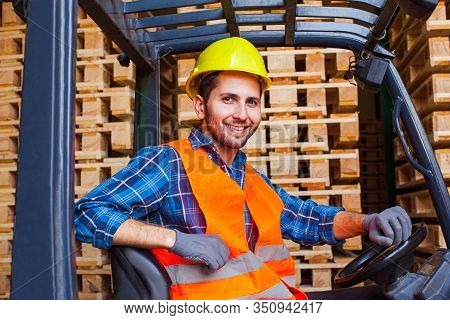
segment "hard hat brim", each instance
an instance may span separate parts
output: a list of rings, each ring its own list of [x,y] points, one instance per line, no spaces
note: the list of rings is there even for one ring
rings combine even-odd
[[[271,86],[271,82],[270,78],[261,75],[256,73],[248,72],[248,70],[236,69],[222,69],[224,70],[219,70],[201,71],[191,74],[186,83],[186,92],[191,100],[198,94],[198,88],[202,79],[208,74],[215,72],[228,71],[238,71],[248,73],[253,75],[257,77],[261,85],[261,92],[265,92]]]

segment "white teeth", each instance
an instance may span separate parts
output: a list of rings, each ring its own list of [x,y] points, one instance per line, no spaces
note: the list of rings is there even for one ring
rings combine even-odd
[[[242,131],[246,128],[244,127],[237,127],[229,125],[225,125],[228,127],[233,130],[238,131]]]

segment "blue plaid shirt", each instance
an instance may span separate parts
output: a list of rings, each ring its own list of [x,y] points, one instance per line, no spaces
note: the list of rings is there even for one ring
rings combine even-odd
[[[76,238],[81,241],[90,243],[97,248],[109,248],[112,243],[113,235],[123,222],[131,218],[189,233],[204,233],[206,228],[205,218],[194,196],[179,155],[171,146],[150,146],[142,148],[129,164],[112,177],[99,185],[75,204],[75,216]],[[280,187],[274,186],[266,176],[260,173],[264,180],[273,188],[283,201],[284,208],[281,214],[281,229],[283,237],[304,245],[333,244],[342,243],[334,238],[332,229],[334,216],[345,208],[339,207],[318,205],[311,200],[304,201],[297,197],[290,195]],[[226,164],[211,139],[198,130],[193,128],[189,137],[193,149],[204,148],[210,158],[231,178],[243,189],[244,182],[246,155],[239,150],[231,165]],[[246,205],[243,213],[245,216],[247,241],[253,251],[258,237],[258,230]]]

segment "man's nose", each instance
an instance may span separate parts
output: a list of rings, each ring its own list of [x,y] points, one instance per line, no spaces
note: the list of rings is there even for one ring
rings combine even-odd
[[[239,103],[236,107],[233,114],[233,118],[241,120],[246,120],[248,117],[248,115],[245,103]]]

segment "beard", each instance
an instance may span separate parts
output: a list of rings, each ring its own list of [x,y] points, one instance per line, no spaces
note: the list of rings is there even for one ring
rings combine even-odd
[[[206,121],[207,129],[210,133],[215,142],[219,143],[220,145],[235,149],[240,149],[245,145],[248,140],[254,133],[257,129],[258,125],[252,124],[254,123],[235,121],[231,121],[231,123],[224,123],[218,122],[215,118],[211,117],[206,111]],[[240,135],[233,134],[230,128],[227,127],[227,125],[241,125],[239,126],[245,125],[244,134]]]

